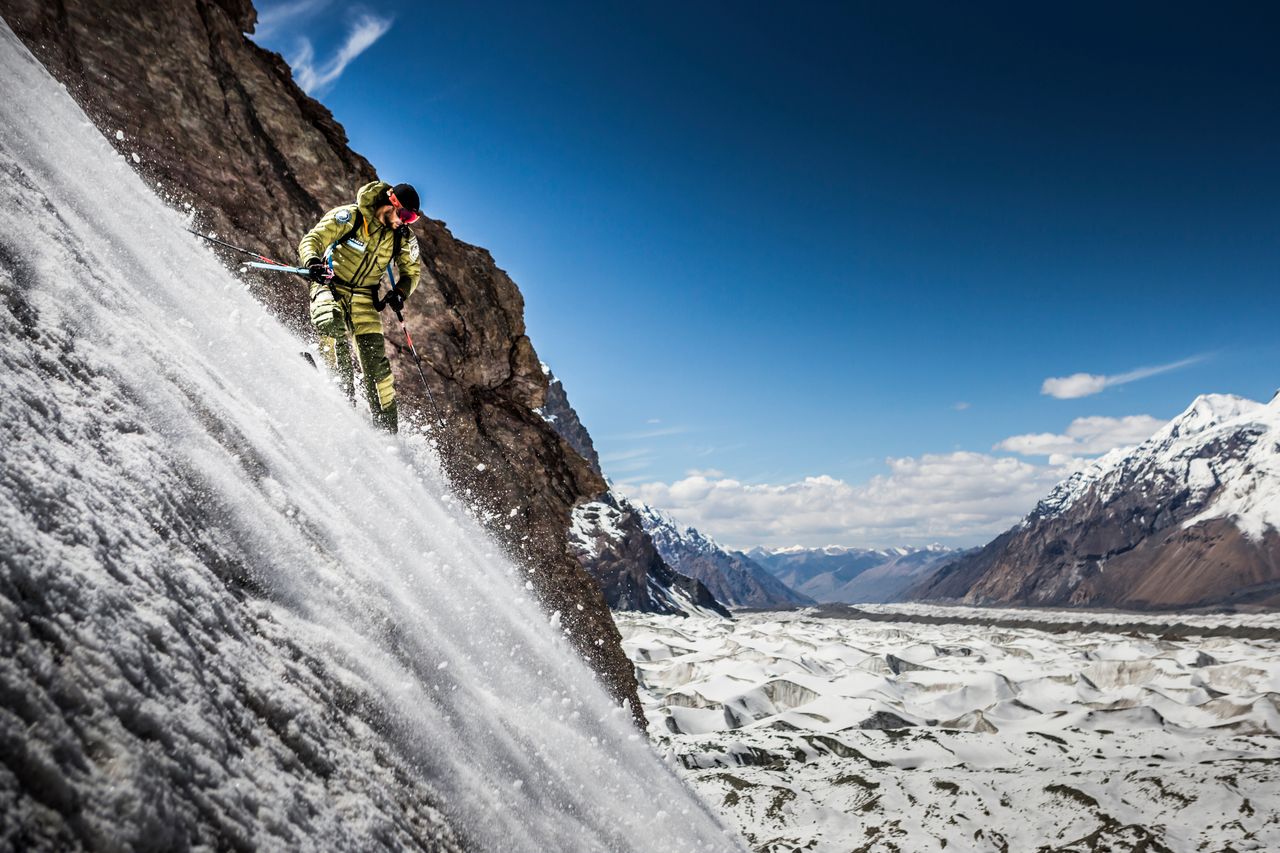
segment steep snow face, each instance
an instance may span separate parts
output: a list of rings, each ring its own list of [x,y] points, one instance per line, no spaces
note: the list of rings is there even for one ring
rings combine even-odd
[[[621,544],[625,537],[623,526],[625,513],[619,508],[604,501],[592,501],[579,504],[574,508],[571,520],[570,537],[571,546],[579,549],[590,557],[596,557],[606,543]]]
[[[1113,450],[1058,485],[1022,523],[1023,528],[1035,519],[1062,516],[1088,495],[1105,504],[1122,489],[1136,488],[1154,495],[1172,495],[1185,491],[1192,500],[1206,502],[1202,510],[1182,524],[1186,527],[1217,518],[1231,519],[1251,540],[1259,540],[1267,528],[1280,528],[1280,396],[1267,405],[1235,396],[1211,394],[1198,397],[1186,410],[1138,447]]]
[[[427,436],[391,438],[373,431],[330,383],[297,356],[301,345],[267,315],[151,192],[0,22],[0,428],[4,432],[0,479],[0,798],[5,804],[0,847],[408,847],[547,850],[732,849],[737,845],[637,735],[570,649],[559,626],[533,602],[521,570],[503,557],[442,482]]]

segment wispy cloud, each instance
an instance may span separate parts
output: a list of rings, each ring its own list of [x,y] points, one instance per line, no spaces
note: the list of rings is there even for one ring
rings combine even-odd
[[[604,440],[642,440],[659,437],[683,434],[689,431],[687,427],[679,426],[670,426],[606,436]]]
[[[612,478],[618,475],[636,474],[650,468],[656,460],[656,455],[651,448],[639,447],[600,454],[600,461],[606,475]]]
[[[636,448],[627,450],[601,454],[600,459],[602,463],[619,462],[630,460],[647,456],[651,454],[650,450],[646,448]]]
[[[337,80],[346,69],[348,65],[380,39],[389,30],[393,19],[364,13],[353,20],[345,42],[324,63],[316,64],[314,50],[310,40],[302,39],[297,53],[290,63],[293,69],[295,80],[302,89],[309,94],[319,93]]]
[[[1011,452],[1026,456],[1048,456],[1051,464],[1064,464],[1073,457],[1098,455],[1119,447],[1131,446],[1143,442],[1161,428],[1167,422],[1147,415],[1135,415],[1118,418],[1095,416],[1078,418],[1072,421],[1063,434],[1045,433],[1015,435],[1000,441],[993,449]]]
[[[1061,399],[1073,399],[1097,394],[1109,387],[1125,384],[1183,368],[1204,361],[1208,356],[1196,356],[1168,364],[1137,368],[1124,373],[1109,375],[1078,373],[1066,377],[1050,378],[1045,379],[1040,393]]]
[[[963,411],[968,410],[972,405],[968,402],[964,401],[959,401],[954,403],[952,407],[954,411]]]
[[[852,484],[825,474],[783,484],[752,484],[728,477],[716,470],[694,471],[672,483],[625,480],[616,483],[624,493],[667,511],[733,547],[843,544],[878,546],[928,543],[934,541],[968,544],[984,541],[1015,523],[1056,483],[1071,471],[1067,466],[1040,465],[1014,458],[962,451],[953,453],[887,459],[889,472],[862,484]]]
[[[330,0],[289,0],[281,3],[267,6],[259,11],[253,37],[256,41],[268,39],[297,22],[310,21],[329,4]]]

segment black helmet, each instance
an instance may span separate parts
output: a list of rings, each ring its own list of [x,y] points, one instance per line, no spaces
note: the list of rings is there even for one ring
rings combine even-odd
[[[399,207],[411,211],[416,214],[421,215],[419,194],[413,186],[407,183],[400,183],[391,188],[388,198],[389,202],[393,196]]]

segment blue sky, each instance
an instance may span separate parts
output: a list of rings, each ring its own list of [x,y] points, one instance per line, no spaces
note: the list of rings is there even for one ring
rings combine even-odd
[[[1268,399],[1280,381],[1280,188],[1279,13],[1258,4],[1077,4],[1049,11],[1011,3],[804,4],[361,4],[297,0],[264,5],[258,43],[281,52],[386,179],[416,183],[427,210],[463,240],[485,246],[522,287],[533,345],[563,380],[616,483],[733,545],[979,543],[1004,528],[1081,458],[1139,439],[1206,391]]]

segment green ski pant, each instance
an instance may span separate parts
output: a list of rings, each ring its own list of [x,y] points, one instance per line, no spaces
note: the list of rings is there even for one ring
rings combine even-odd
[[[368,290],[353,290],[342,285],[335,285],[331,291],[326,285],[312,285],[311,319],[318,332],[320,351],[329,368],[334,371],[344,392],[354,401],[354,375],[351,340],[361,369],[363,390],[377,425],[393,433],[398,429],[397,405],[390,362],[386,354],[380,315],[374,305],[372,293]]]

